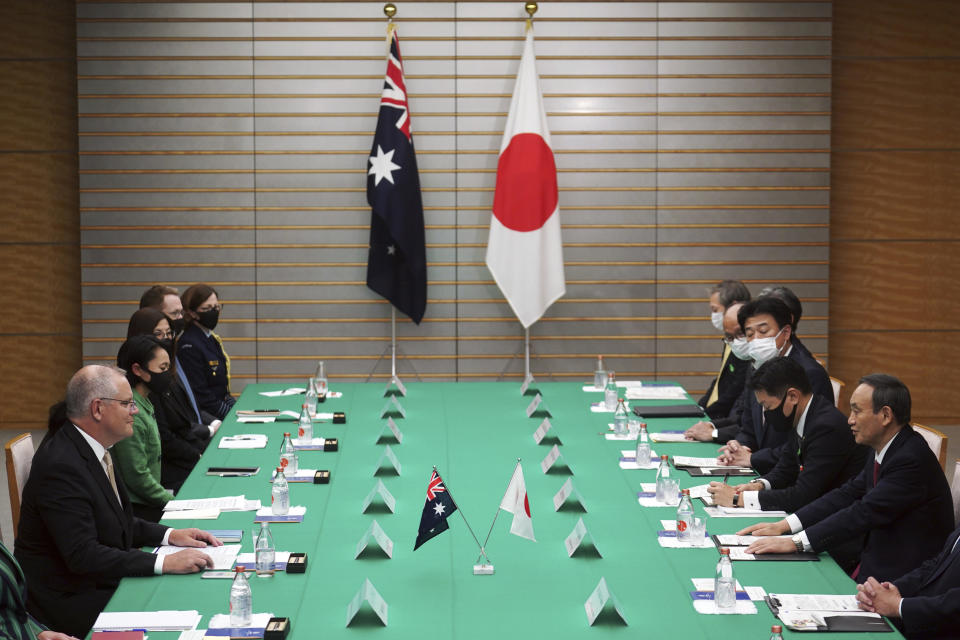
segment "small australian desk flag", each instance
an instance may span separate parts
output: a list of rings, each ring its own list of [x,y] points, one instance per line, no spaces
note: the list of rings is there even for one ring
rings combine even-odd
[[[393,29],[376,131],[370,155],[367,183],[367,199],[372,209],[367,275],[367,286],[388,300],[419,325],[425,312],[427,291],[424,220],[419,178],[411,130],[406,89],[397,32]]]
[[[414,550],[430,539],[447,530],[449,526],[447,519],[457,508],[436,469],[434,469],[427,488],[425,505],[424,505]]]

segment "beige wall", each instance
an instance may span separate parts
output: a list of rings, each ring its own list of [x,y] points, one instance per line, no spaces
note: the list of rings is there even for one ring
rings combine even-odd
[[[6,0],[0,4],[0,24],[6,25],[0,43],[0,174],[0,228],[3,234],[0,246],[0,289],[3,293],[0,332],[0,429],[33,429],[46,425],[47,407],[62,397],[67,380],[81,362],[80,302],[75,40],[75,8],[73,0]]]
[[[960,31],[960,10],[952,0],[919,0],[884,2],[848,0],[834,3],[833,116],[830,320],[831,374],[851,383],[868,372],[883,371],[899,376],[911,388],[916,422],[956,424],[960,352],[960,332],[958,328],[960,256],[957,206],[960,199],[960,60],[956,57]]]

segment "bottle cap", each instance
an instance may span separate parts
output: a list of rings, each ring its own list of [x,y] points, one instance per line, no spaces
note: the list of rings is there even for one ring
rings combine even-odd
[[[290,432],[284,432],[284,437],[288,437],[290,436]]]
[[[782,633],[782,626],[780,625],[773,625],[771,628],[771,632],[776,633]]]
[[[624,402],[626,400],[622,397],[621,397],[617,400],[620,402]]]
[[[277,467],[276,470],[277,473],[282,473],[283,471],[283,467],[281,466],[279,467]]]
[[[666,460],[668,459],[668,455],[664,454],[660,456],[661,460],[667,461]]]
[[[683,494],[681,495],[689,496],[690,494],[690,490],[688,489],[682,489],[681,493]]]
[[[719,551],[720,551],[721,556],[729,556],[730,552],[729,548],[723,547],[721,547]]]
[[[244,566],[239,566],[239,565],[235,567],[234,570],[237,573],[241,573],[247,570],[246,569]]]

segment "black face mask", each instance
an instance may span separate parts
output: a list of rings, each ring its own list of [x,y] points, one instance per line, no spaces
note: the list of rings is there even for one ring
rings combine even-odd
[[[183,317],[175,319],[171,318],[167,316],[168,321],[171,329],[174,335],[175,336],[179,335],[184,330],[186,322]]]
[[[220,310],[215,308],[205,311],[197,312],[199,324],[211,331],[217,326]]]
[[[153,372],[149,372],[151,377],[149,381],[143,380],[151,392],[159,395],[164,393],[170,386],[173,379],[171,370],[167,370],[159,373]]]
[[[794,419],[799,403],[793,407],[793,409],[789,415],[784,415],[783,410],[786,396],[777,408],[770,410],[764,410],[763,414],[766,424],[776,431],[783,432],[792,429],[794,425]]]

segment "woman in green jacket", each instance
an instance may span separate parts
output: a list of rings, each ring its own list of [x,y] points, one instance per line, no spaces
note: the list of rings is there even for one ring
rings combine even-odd
[[[169,354],[162,344],[152,335],[131,336],[121,347],[117,357],[117,365],[124,370],[133,391],[133,398],[139,411],[134,417],[133,435],[115,444],[111,450],[115,467],[123,481],[129,495],[134,513],[141,518],[158,523],[165,505],[173,495],[161,485],[161,445],[152,398],[161,394],[168,388],[172,380]]]

